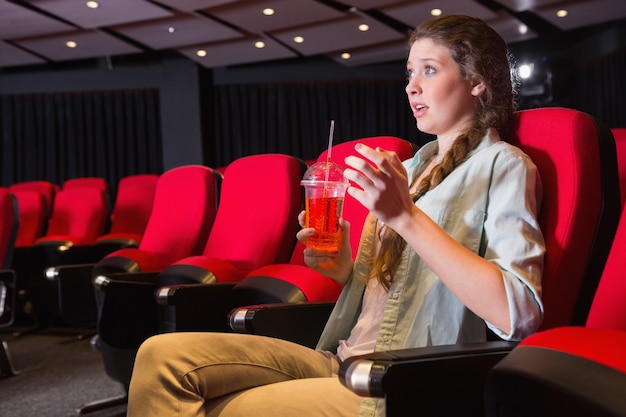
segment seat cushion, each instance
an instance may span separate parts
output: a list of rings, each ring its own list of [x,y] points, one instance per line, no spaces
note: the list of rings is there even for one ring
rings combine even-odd
[[[626,332],[618,330],[569,326],[539,332],[530,336],[521,342],[519,346],[526,346],[556,350],[581,357],[607,366],[620,371],[626,373],[626,356],[623,351],[626,344]]]

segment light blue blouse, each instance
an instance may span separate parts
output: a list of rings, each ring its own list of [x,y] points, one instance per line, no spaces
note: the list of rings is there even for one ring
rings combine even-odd
[[[542,233],[537,220],[542,194],[541,182],[535,165],[520,149],[500,140],[496,131],[492,128],[476,149],[436,187],[420,198],[416,204],[458,242],[498,266],[502,272],[510,308],[511,330],[509,334],[476,316],[459,301],[410,247],[405,248],[389,291],[376,343],[376,351],[449,344],[479,342],[486,340],[485,324],[504,340],[519,340],[537,330],[542,320],[541,285],[545,247]],[[335,352],[340,339],[347,339],[359,315],[369,266],[366,261],[375,255],[375,238],[376,220],[371,213],[366,220],[352,276],[344,288],[321,336],[317,349]],[[413,158],[404,162],[410,179],[419,174],[430,157],[438,152],[438,143],[434,141],[422,147]],[[361,416],[383,413],[381,402],[365,401],[361,409]]]

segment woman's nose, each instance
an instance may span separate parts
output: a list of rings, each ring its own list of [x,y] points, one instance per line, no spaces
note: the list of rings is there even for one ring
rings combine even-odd
[[[410,79],[407,84],[405,90],[407,94],[408,95],[417,94],[421,94],[421,89],[415,79]]]

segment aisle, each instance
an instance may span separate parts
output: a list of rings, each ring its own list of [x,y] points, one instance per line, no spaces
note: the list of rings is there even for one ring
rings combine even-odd
[[[0,379],[0,417],[61,417],[76,416],[80,406],[97,400],[122,395],[124,391],[121,385],[108,377],[105,372],[100,354],[92,349],[88,340],[80,340],[69,335],[60,335],[51,330],[43,333],[35,333],[13,338],[10,333],[0,333],[0,339],[7,342],[15,370],[19,372],[18,376]],[[85,415],[91,417],[125,417],[125,406],[118,407],[90,413]]]

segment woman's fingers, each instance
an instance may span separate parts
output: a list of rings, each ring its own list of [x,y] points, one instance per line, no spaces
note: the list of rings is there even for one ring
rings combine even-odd
[[[356,144],[355,149],[362,157],[353,155],[346,158],[345,163],[349,168],[343,173],[347,178],[362,187],[366,187],[370,185],[377,187],[383,187],[386,182],[396,176],[406,177],[404,168],[396,153],[388,151],[378,148],[374,149],[368,146],[361,144]]]
[[[304,210],[302,210],[298,215],[298,221],[301,228],[306,228],[306,214]]]
[[[296,237],[299,241],[304,243],[307,239],[315,233],[315,230],[312,228],[303,228],[297,232]]]
[[[384,221],[394,218],[411,209],[413,204],[409,193],[407,173],[402,163],[395,153],[383,150],[379,148],[373,149],[363,144],[355,146],[355,150],[362,156],[353,155],[346,158],[345,162],[348,167],[344,172],[344,176],[352,182],[352,186],[348,189],[348,193],[369,210],[375,213],[378,218]]]

